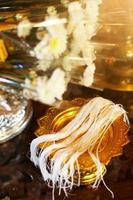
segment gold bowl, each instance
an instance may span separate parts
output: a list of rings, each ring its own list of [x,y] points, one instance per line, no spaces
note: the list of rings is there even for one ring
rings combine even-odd
[[[95,164],[87,152],[80,156],[78,160],[80,168],[80,183],[83,185],[87,185],[92,183],[95,182],[97,176],[104,175],[106,169],[106,165],[110,162],[111,158],[122,154],[122,147],[128,143],[129,141],[127,135],[127,133],[129,129],[129,125],[128,125],[124,122],[123,117],[120,117],[111,125],[104,137],[99,148],[99,157],[101,164],[102,162],[102,167],[101,171],[99,175],[97,174],[97,170]],[[74,118],[78,112],[81,106],[82,106],[89,101],[84,99],[79,98],[71,101],[62,101],[58,107],[53,107],[49,108],[45,116],[38,120],[38,123],[39,127],[36,132],[35,131],[36,136],[40,136],[44,134],[50,134],[50,133],[59,131],[62,128]],[[78,173],[75,167],[75,181],[77,181]],[[43,148],[43,142],[40,146],[40,148]],[[96,151],[96,148],[94,148],[94,151]]]

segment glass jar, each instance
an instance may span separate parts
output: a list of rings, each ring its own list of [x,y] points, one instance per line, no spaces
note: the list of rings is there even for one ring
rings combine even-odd
[[[58,67],[64,73],[63,82],[60,94],[57,94],[56,87],[52,90],[51,84],[47,91],[55,95],[51,104],[57,100],[61,100],[64,91],[66,91],[68,82],[74,83],[78,85],[82,85],[100,90],[106,88],[114,90],[127,91],[133,91],[133,73],[132,69],[133,57],[133,25],[133,5],[131,0],[126,1],[126,5],[124,0],[110,2],[104,0],[101,2],[97,0],[93,1],[83,0],[85,1],[60,1],[62,0],[46,2],[42,0],[37,3],[37,1],[20,2],[14,1],[14,3],[7,1],[0,10],[1,18],[1,37],[5,44],[7,51],[8,57],[5,59],[6,67],[11,67],[28,69],[28,74],[33,71],[40,77],[45,77],[48,81]],[[30,91],[29,97],[36,99],[40,96],[39,95],[35,95]],[[33,84],[29,81],[30,83],[27,88],[32,88]],[[50,104],[50,101],[43,101],[47,104]],[[57,87],[59,92],[61,87]],[[25,94],[29,94],[29,89]],[[24,77],[28,77],[27,73]]]

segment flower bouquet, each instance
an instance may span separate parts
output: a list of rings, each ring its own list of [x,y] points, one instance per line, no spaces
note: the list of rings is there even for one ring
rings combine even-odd
[[[10,21],[10,26],[6,32],[4,27],[4,31],[1,34],[11,55],[11,58],[8,63],[5,55],[5,62],[9,64],[8,68],[16,66],[13,60],[13,55],[18,55],[19,59],[17,66],[21,63],[22,69],[27,67],[27,71],[23,71],[24,75],[23,84],[19,83],[23,89],[23,95],[27,98],[31,98],[47,104],[53,104],[57,100],[61,100],[63,94],[67,89],[69,81],[78,83],[88,87],[92,85],[94,79],[95,67],[94,61],[95,59],[95,50],[94,46],[91,42],[92,37],[95,35],[99,26],[98,22],[99,6],[102,2],[98,0],[92,1],[84,0],[86,1],[69,1],[63,0],[61,1],[48,3],[41,1],[39,5],[32,6],[28,9],[24,7],[27,3],[23,4],[23,8],[21,11],[21,3],[18,4],[19,11],[14,9],[14,15],[10,16],[8,12],[2,17],[4,22],[9,24],[8,21],[12,20],[12,25]],[[26,67],[23,65],[22,61],[25,63]],[[21,72],[19,71],[15,75]],[[6,77],[9,77],[9,73]]]

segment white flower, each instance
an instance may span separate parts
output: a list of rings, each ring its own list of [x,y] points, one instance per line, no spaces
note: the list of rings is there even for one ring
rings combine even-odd
[[[89,1],[87,0],[86,3],[85,14],[86,26],[86,30],[90,40],[96,33],[98,25],[98,20],[99,10],[99,6],[101,3],[101,1],[99,0],[92,1],[90,0]]]
[[[83,66],[85,63],[84,59],[81,57],[77,55],[73,54],[68,54],[68,55],[64,57],[62,61],[62,65],[65,71],[70,72],[71,75],[71,72],[73,69],[77,69],[79,66]]]
[[[61,71],[63,70],[57,68],[53,73],[50,79],[48,80],[47,87],[49,91],[52,91],[53,97],[58,99],[61,100],[64,92],[66,91],[67,87],[67,82],[66,80],[64,71]]]
[[[54,56],[55,59],[58,59],[61,55],[66,49],[67,45],[67,41],[64,39],[58,36],[59,37],[56,36],[54,37],[52,37],[49,41],[48,49],[50,53]]]
[[[95,66],[95,64],[90,64],[92,65],[87,66],[83,74],[83,78],[81,83],[85,86],[87,87],[91,86],[94,80]]]
[[[80,64],[89,66],[84,70],[83,77],[82,84],[86,86],[90,86],[93,82],[95,69],[94,61],[95,59],[94,46],[91,46],[90,41],[92,38],[96,33],[97,29],[97,25],[99,10],[99,5],[101,1],[97,0],[84,0],[81,2],[74,2],[70,3],[68,7],[69,17],[70,20],[68,26],[70,30],[68,31],[71,33],[73,40],[72,38],[71,48],[71,52],[69,53],[78,58],[78,57],[82,56],[82,62],[80,60],[79,63]],[[69,64],[69,68],[71,66],[69,61],[68,59],[65,59],[63,64],[65,69],[66,64]],[[77,65],[78,66],[78,62]]]
[[[71,71],[73,68],[74,67],[73,64],[70,59],[69,55],[68,55],[64,57],[62,61],[62,65],[65,71]]]
[[[42,102],[43,103],[50,105],[54,103],[55,103],[56,99],[61,100],[63,95],[67,88],[67,82],[65,77],[65,73],[60,69],[56,69],[53,73],[50,79],[49,79],[45,76],[41,77],[37,77],[31,81],[30,79],[26,79],[25,84],[25,88],[31,88],[29,89],[24,89],[23,93],[26,98],[31,99],[37,100]]]
[[[28,36],[30,33],[33,26],[33,24],[27,19],[25,19],[21,21],[18,25],[17,29],[17,33],[19,37],[24,37],[24,38]]]
[[[64,24],[60,23],[59,24],[47,26],[47,30],[50,36],[48,47],[49,50],[55,58],[59,58],[64,51],[66,50],[67,46],[67,31]],[[48,21],[50,22],[51,21],[52,23],[52,20],[59,20],[59,18],[55,17],[49,17]]]
[[[47,58],[47,55],[49,58],[51,54],[48,52],[48,48],[47,47],[49,40],[49,36],[47,33],[42,40],[35,46],[34,51],[36,56],[38,60],[42,60]]]
[[[69,4],[68,9],[69,14],[70,18],[70,20],[73,24],[77,24],[84,19],[84,15],[83,10],[80,3],[78,2],[73,2]]]
[[[38,43],[34,49],[36,56],[39,60],[46,59],[48,58],[48,60],[51,59],[51,60],[56,59],[58,59],[66,49],[67,47],[67,31],[63,23],[60,24],[52,25],[52,20],[59,20],[58,18],[54,16],[47,18],[48,25],[49,23],[50,25],[46,27],[47,31],[47,34],[45,34],[44,38]]]
[[[45,71],[51,67],[52,60],[49,58],[50,59],[46,58],[48,59],[43,59],[38,61],[37,64],[37,69],[40,70]]]
[[[84,11],[82,8],[80,3],[78,2],[71,2],[73,3],[69,3],[68,10],[69,15],[68,26],[68,32],[69,34],[73,33],[75,26],[79,25],[81,21],[82,23],[84,19],[84,15],[83,11]]]
[[[52,16],[51,18],[51,16],[47,18],[47,23],[49,24],[46,28],[48,32],[48,34],[49,32],[51,36],[60,36],[62,38],[66,38],[67,36],[67,30],[64,23],[66,22],[62,22],[62,20],[56,16]],[[54,24],[55,21],[57,24]]]

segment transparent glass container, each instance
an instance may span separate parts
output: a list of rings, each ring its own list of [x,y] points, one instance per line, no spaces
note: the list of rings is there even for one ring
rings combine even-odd
[[[95,45],[91,43],[91,39],[96,33],[99,27],[98,17],[98,10],[101,2],[96,1],[92,2],[84,1],[59,1],[61,0],[55,1],[54,0],[49,2],[43,1],[39,1],[39,4],[35,1],[26,2],[24,1],[14,1],[14,3],[9,1],[3,4],[3,8],[0,9],[1,17],[0,30],[1,28],[1,39],[4,40],[5,47],[9,56],[5,57],[5,62],[12,65],[21,64],[30,68],[36,71],[43,70],[49,77],[55,69],[60,68],[65,72],[66,80],[87,86],[91,86],[94,77],[95,67],[94,63],[95,57]],[[95,13],[94,17],[91,16],[91,12]],[[92,6],[90,11],[89,4]]]
[[[103,0],[102,3],[95,3],[95,8],[90,6],[91,10],[88,17],[82,19],[83,12],[78,12],[81,10],[86,12],[85,6],[87,2],[89,2],[91,6],[91,1],[68,1],[53,0],[49,2],[42,0],[38,2],[34,0],[28,2],[23,0],[19,1],[6,1],[1,4],[0,13],[1,17],[0,24],[1,31],[0,36],[4,42],[7,53],[5,53],[5,60],[0,62],[1,68],[17,68],[18,70],[23,69],[24,77],[28,77],[31,70],[37,72],[37,76],[46,76],[49,78],[53,73],[55,69],[60,68],[65,74],[65,79],[67,83],[70,82],[92,88],[102,90],[106,88],[111,90],[128,91],[133,91],[133,10],[133,4],[132,0],[124,1],[126,0],[117,0],[109,1]],[[78,2],[82,9],[80,10],[77,4]],[[82,25],[80,28],[79,23],[79,19]],[[22,32],[26,29],[26,35]],[[13,71],[12,76],[17,72]]]

